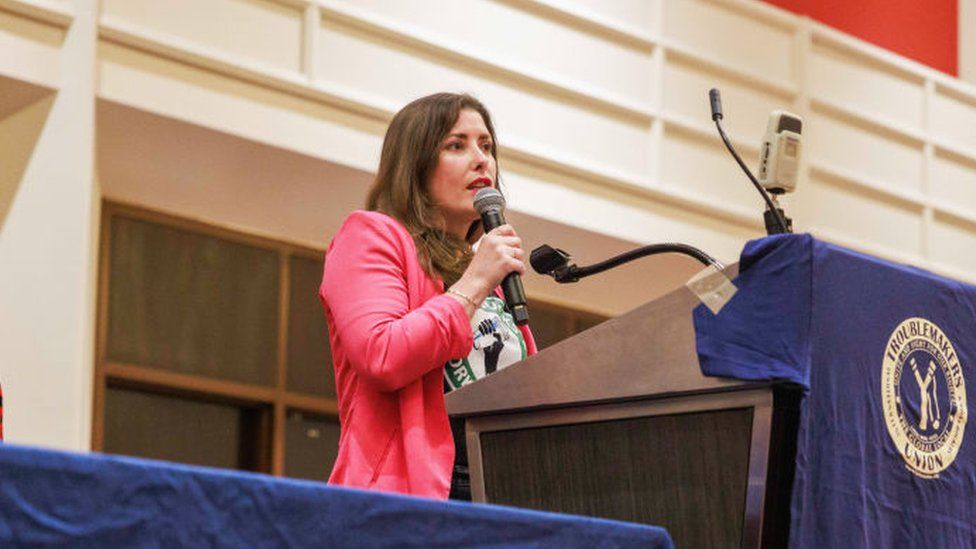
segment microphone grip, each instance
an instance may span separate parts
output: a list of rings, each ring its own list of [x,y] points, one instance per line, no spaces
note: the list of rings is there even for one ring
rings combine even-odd
[[[515,324],[519,325],[523,325],[527,323],[529,319],[525,296],[523,286],[519,274],[515,272],[510,272],[503,280],[501,285],[506,304],[513,316]]]
[[[528,323],[529,318],[523,286],[519,274],[511,271],[503,280],[501,285],[506,304],[513,317],[515,324],[524,325]],[[500,209],[492,208],[481,213],[484,229],[486,233],[504,224],[505,220]]]

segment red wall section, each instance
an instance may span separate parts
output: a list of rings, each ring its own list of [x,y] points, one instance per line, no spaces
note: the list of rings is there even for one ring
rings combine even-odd
[[[768,3],[811,18],[830,26],[949,74],[958,75],[958,0],[766,0]]]

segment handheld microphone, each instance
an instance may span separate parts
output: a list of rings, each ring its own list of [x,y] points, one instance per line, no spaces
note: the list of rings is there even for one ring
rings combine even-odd
[[[506,223],[503,214],[505,203],[504,197],[496,188],[486,187],[481,189],[475,194],[474,207],[480,214],[486,233]],[[506,304],[517,326],[527,324],[529,318],[524,291],[519,274],[511,271],[503,280],[501,284]]]
[[[758,172],[758,178],[763,187],[772,194],[781,194],[795,191],[802,149],[801,148],[802,118],[786,111],[773,111],[769,118],[766,132],[763,141],[760,164]]]

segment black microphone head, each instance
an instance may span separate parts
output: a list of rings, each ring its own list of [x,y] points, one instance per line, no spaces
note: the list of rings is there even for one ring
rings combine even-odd
[[[540,274],[550,274],[560,268],[565,267],[568,263],[569,255],[560,249],[544,244],[532,250],[530,257],[530,264],[535,271]]]
[[[723,119],[723,114],[722,109],[720,93],[717,88],[712,88],[709,92],[711,111],[711,115],[713,120]]]
[[[499,210],[504,210],[506,203],[504,196],[496,189],[492,187],[485,187],[477,191],[474,200],[474,206],[479,215],[494,209]]]

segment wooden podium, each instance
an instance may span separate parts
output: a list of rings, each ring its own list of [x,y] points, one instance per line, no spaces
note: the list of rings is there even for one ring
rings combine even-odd
[[[677,547],[785,547],[788,539],[790,492],[793,477],[800,392],[784,386],[706,377],[699,372],[691,312],[699,302],[691,292],[683,288],[552,346],[530,358],[446,396],[449,414],[464,418],[474,501],[660,525],[668,529]]]

